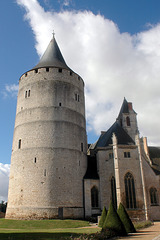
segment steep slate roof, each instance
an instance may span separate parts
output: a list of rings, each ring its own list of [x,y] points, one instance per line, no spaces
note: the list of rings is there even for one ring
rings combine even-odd
[[[148,147],[149,153],[150,158],[152,162],[152,165],[151,166],[154,171],[156,175],[160,175],[160,147]]]
[[[40,61],[33,69],[41,68],[46,67],[51,67],[64,68],[70,70],[70,69],[66,64],[64,59],[59,48],[54,36],[53,37],[48,46],[46,50],[40,60]]]
[[[114,132],[116,136],[118,141],[118,144],[127,145],[135,144],[135,143],[132,139],[120,125],[116,122],[109,128],[109,130],[108,131],[102,134],[101,135],[97,142],[96,147],[105,147],[111,144],[112,144],[112,136]]]
[[[129,113],[129,104],[126,99],[125,97],[121,107],[118,117],[118,118],[124,113]],[[133,111],[135,112],[134,109]]]
[[[87,158],[87,164],[88,162],[87,166],[87,170],[85,174],[84,179],[99,179],[99,176],[97,172],[97,163],[96,156],[92,156],[88,155]]]

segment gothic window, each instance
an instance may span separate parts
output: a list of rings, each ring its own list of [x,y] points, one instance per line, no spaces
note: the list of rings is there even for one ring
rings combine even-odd
[[[131,157],[130,152],[124,152],[124,158],[130,158]]]
[[[117,209],[117,202],[116,189],[116,185],[115,178],[116,177],[112,176],[111,181],[111,198],[114,205],[115,209]]]
[[[128,172],[125,176],[124,180],[125,186],[126,203],[126,207],[129,208],[134,209],[132,208],[136,208],[136,199],[135,190],[134,179],[132,174]]]
[[[157,189],[155,188],[150,188],[150,195],[151,205],[158,205],[158,200]]]
[[[98,206],[98,191],[97,187],[93,186],[95,187],[92,187],[91,192],[91,204],[92,208],[97,208]]]
[[[130,119],[127,115],[126,120],[127,126],[130,126]]]

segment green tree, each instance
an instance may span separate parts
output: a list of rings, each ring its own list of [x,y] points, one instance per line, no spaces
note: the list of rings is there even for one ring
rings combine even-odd
[[[107,215],[106,207],[104,206],[100,219],[98,226],[101,227],[103,227],[103,225]]]
[[[105,230],[106,229],[110,229],[114,231],[118,236],[126,236],[127,234],[127,233],[123,224],[118,214],[117,213],[117,212],[114,207],[113,203],[111,200],[109,208],[105,221],[103,225],[103,229]]]
[[[136,232],[136,231],[132,222],[129,216],[122,203],[120,203],[117,212],[124,226],[127,233],[132,233]]]

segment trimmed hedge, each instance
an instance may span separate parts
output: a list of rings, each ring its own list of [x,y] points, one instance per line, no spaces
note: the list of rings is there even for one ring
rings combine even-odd
[[[136,231],[132,222],[122,203],[120,203],[117,212],[124,226],[127,233],[135,233]]]
[[[103,225],[103,229],[110,229],[114,231],[115,233],[116,231],[117,236],[126,236],[127,234],[127,233],[123,224],[118,214],[117,213],[117,212],[114,207],[112,200],[110,203],[109,209],[107,215],[107,216]]]
[[[107,214],[106,207],[104,206],[100,219],[98,226],[101,227],[103,227],[103,225],[105,221]]]

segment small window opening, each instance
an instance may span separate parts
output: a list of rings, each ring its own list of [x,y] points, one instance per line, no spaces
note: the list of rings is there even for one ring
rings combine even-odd
[[[78,75],[78,80],[80,80],[80,77]]]
[[[58,69],[59,73],[62,73],[62,68],[60,68]]]
[[[46,68],[46,72],[49,72],[49,68]]]
[[[38,73],[38,69],[35,69],[35,73]]]
[[[61,106],[61,102],[60,101],[59,106]]]
[[[70,76],[74,75],[73,74],[71,70],[70,72]]]
[[[21,149],[21,139],[19,139],[18,144],[18,149]]]
[[[80,100],[80,98],[78,94],[78,103]]]
[[[28,97],[30,97],[30,90],[28,90]]]
[[[25,98],[27,98],[27,91],[25,91]]]
[[[84,149],[83,148],[83,143],[81,143],[81,151],[82,153]]]
[[[109,159],[113,159],[113,152],[112,152],[110,153],[109,154]]]
[[[25,73],[25,77],[27,77],[27,73]]]
[[[130,152],[124,152],[124,158],[130,158],[131,156]]]
[[[44,176],[46,176],[46,168],[44,171]]]
[[[36,163],[37,160],[35,156],[34,162]]]
[[[130,119],[127,115],[126,120],[127,126],[128,126],[132,125],[130,123]]]
[[[77,94],[75,94],[75,99],[77,102]]]

